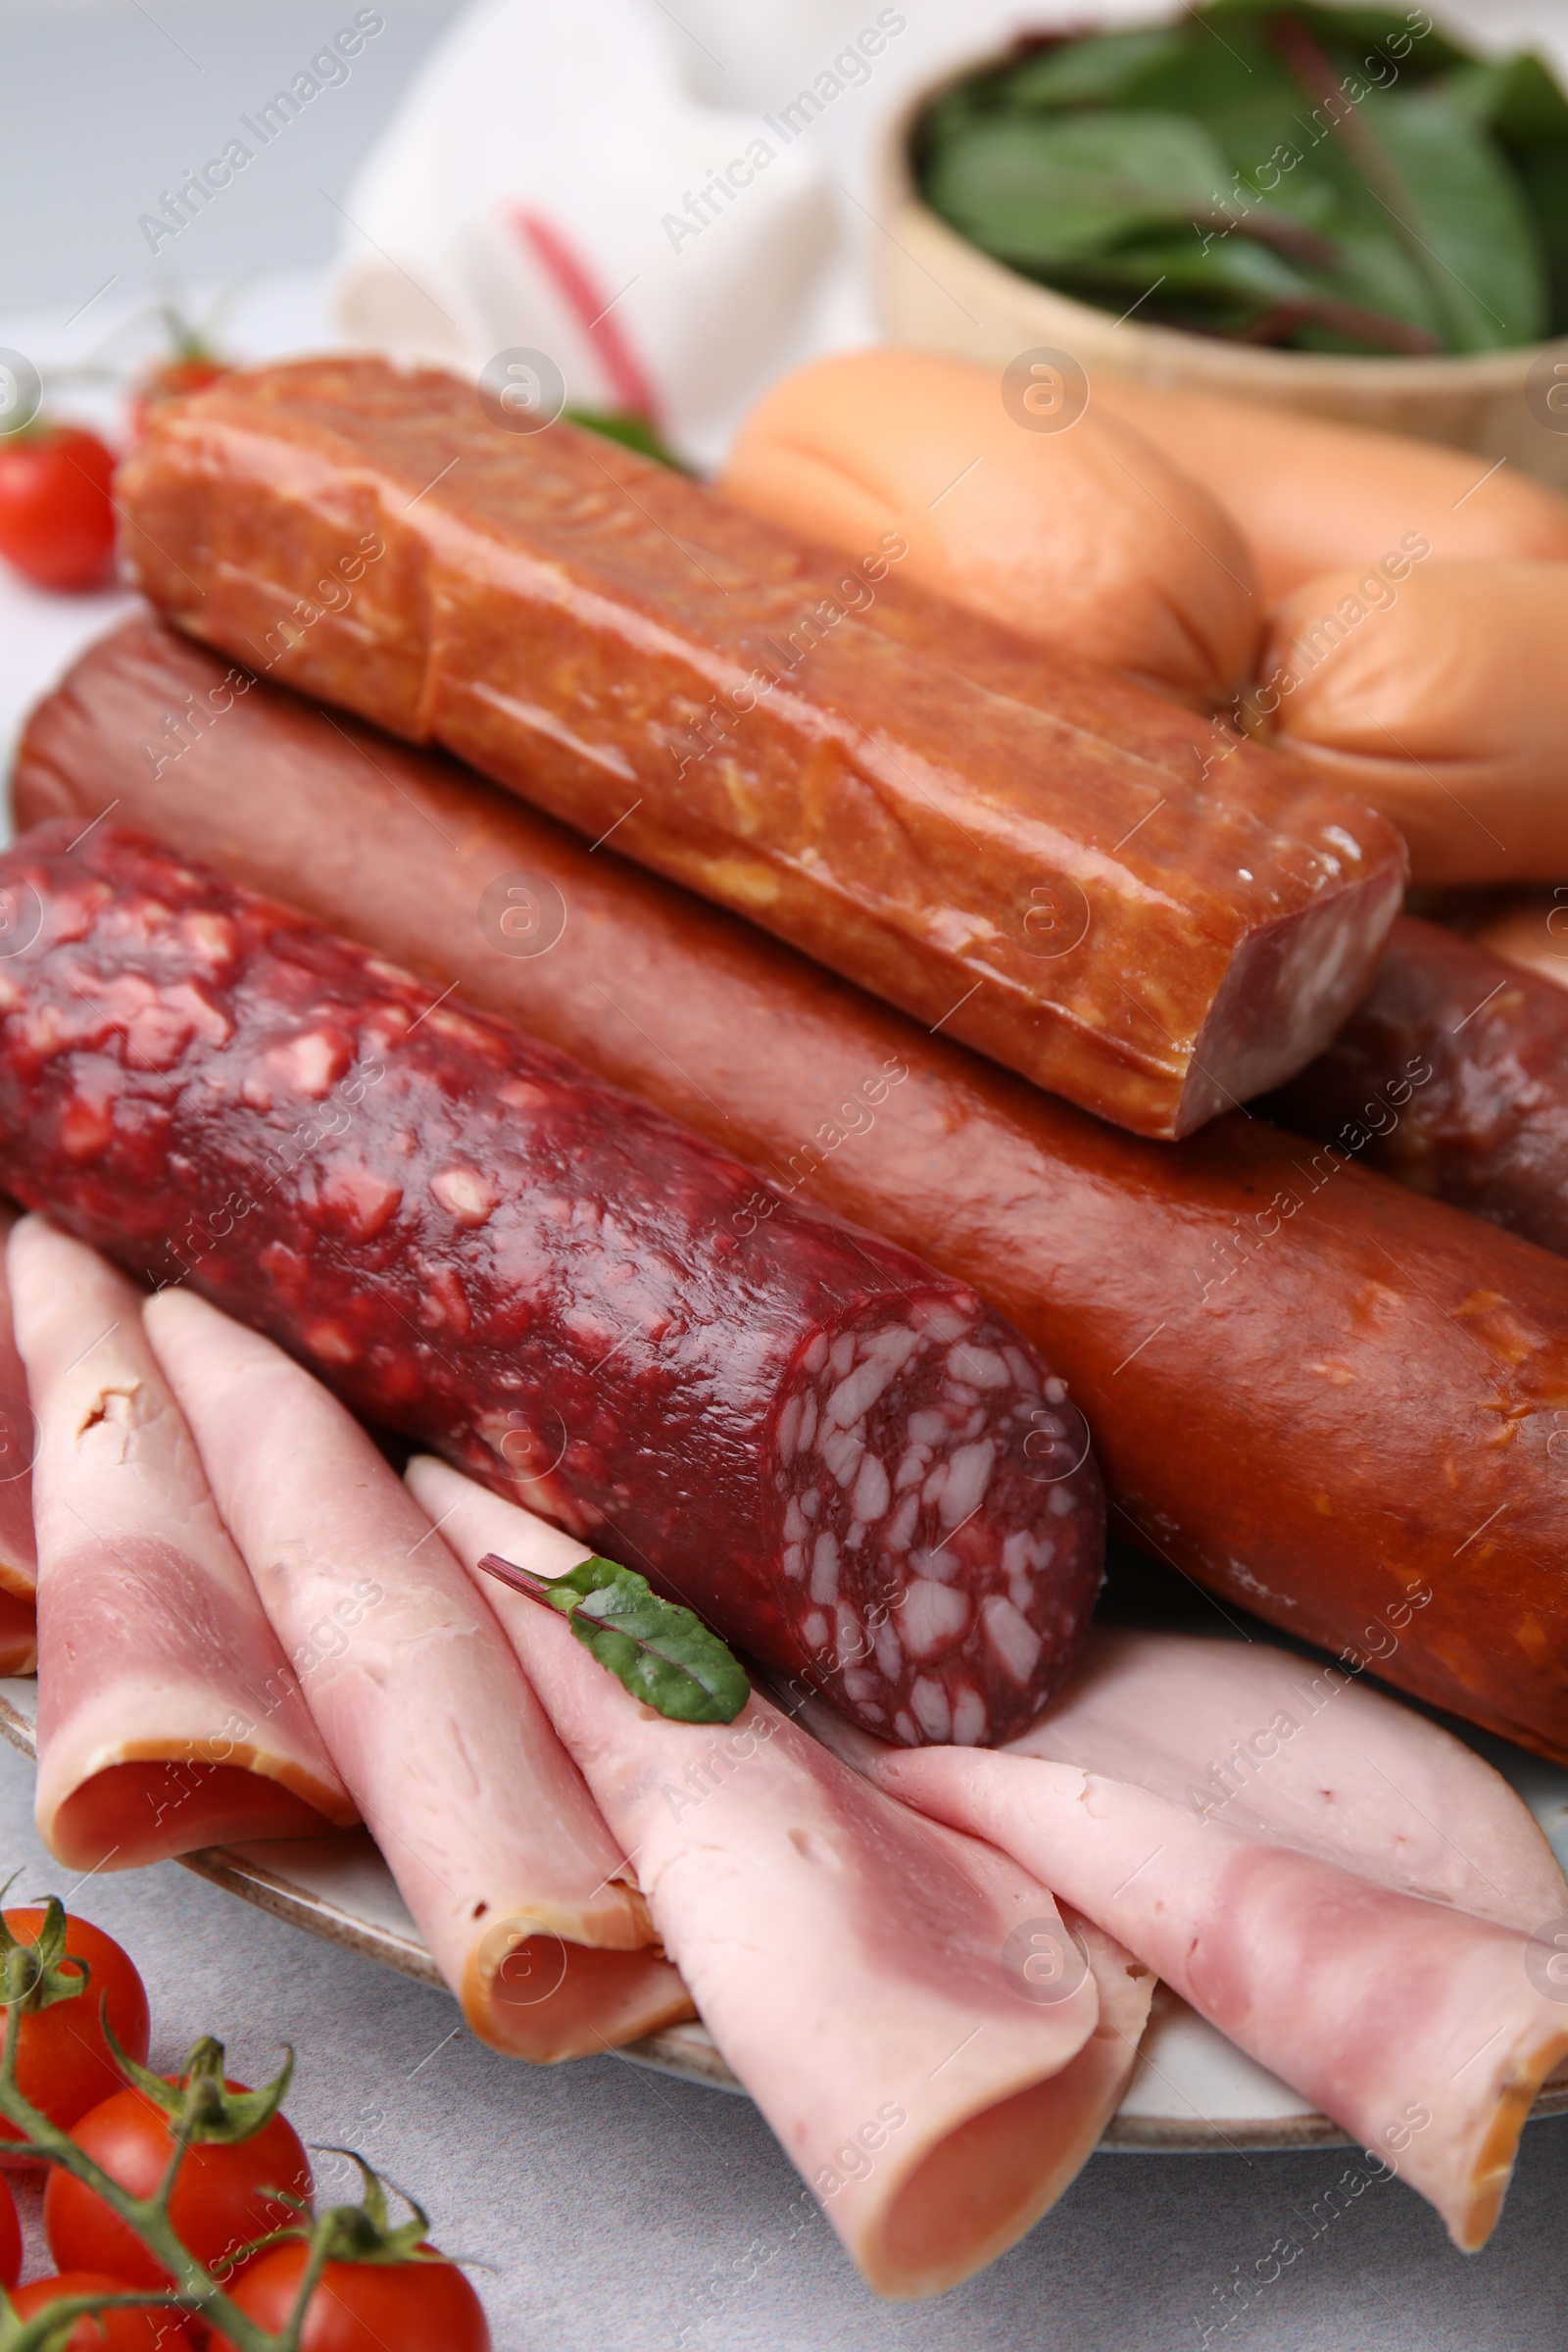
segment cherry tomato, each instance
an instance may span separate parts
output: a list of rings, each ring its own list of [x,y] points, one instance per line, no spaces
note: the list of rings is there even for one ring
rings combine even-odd
[[[141,441],[155,414],[170,401],[181,399],[205,389],[231,371],[229,367],[206,352],[196,351],[155,367],[139,383],[131,398],[129,414],[132,436]]]
[[[82,590],[101,585],[110,575],[115,537],[115,515],[110,494],[116,457],[95,434],[69,424],[30,425],[0,439],[0,557],[33,584],[55,590]]]
[[[327,2263],[306,2313],[300,2352],[490,2352],[491,2338],[480,2301],[464,2273],[444,2257],[379,2264],[333,2261]],[[290,2314],[307,2255],[305,2244],[295,2240],[259,2258],[232,2291],[234,2304],[263,2328],[280,2332]],[[215,2332],[209,2352],[233,2352],[229,2340]]]
[[[90,1978],[85,1992],[24,2015],[19,2028],[17,2082],[24,2096],[62,2129],[71,2129],[87,2111],[123,2086],[100,2026],[100,2004],[106,1999],[110,2028],[128,2056],[145,2064],[149,2045],[150,2021],[146,1991],[131,1959],[114,1939],[87,1921],[67,1914],[65,1974],[79,1975],[68,1956],[76,1955],[86,1964]],[[34,1941],[46,1916],[41,1908],[6,1908],[5,1922],[18,1941]],[[0,2142],[21,2136],[10,2125],[0,2121]],[[0,2048],[4,2040],[4,2024],[0,2021]]]
[[[186,2315],[172,2311],[121,2309],[79,2319],[67,2339],[67,2352],[183,2352],[195,2342]],[[31,2319],[57,2301],[75,2295],[124,2292],[124,2283],[98,2272],[80,2271],[40,2278],[15,2291],[13,2300],[19,2319]]]
[[[267,2190],[283,2190],[308,2199],[313,2179],[304,2147],[287,2120],[278,2113],[252,2138],[232,2144],[199,2143],[189,2149],[173,2192],[169,2217],[186,2249],[219,2273],[247,2242],[298,2221],[300,2215]],[[50,2250],[62,2270],[92,2267],[132,2284],[165,2285],[170,2280],[149,2251],[89,2188],[62,2171],[52,2170],[44,2193],[44,2223]],[[138,2196],[149,2196],[162,2177],[172,2149],[165,2114],[138,2089],[126,2086],[79,2119],[71,2135],[118,2183]]]

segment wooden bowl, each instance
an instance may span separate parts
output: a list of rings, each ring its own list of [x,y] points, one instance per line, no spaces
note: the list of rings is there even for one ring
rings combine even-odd
[[[1568,491],[1568,337],[1482,355],[1364,359],[1247,346],[1109,313],[1028,279],[970,244],[926,205],[915,184],[909,156],[913,127],[940,91],[1002,59],[982,59],[923,90],[888,126],[879,162],[879,224],[874,264],[880,317],[890,341],[946,350],[1003,366],[1036,349],[1070,354],[1092,382],[1097,371],[1300,411],[1348,423],[1406,433],[1502,460]]]

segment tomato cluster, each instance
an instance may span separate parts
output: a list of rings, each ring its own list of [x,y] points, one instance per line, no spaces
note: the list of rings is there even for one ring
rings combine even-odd
[[[124,2190],[143,2199],[155,2190],[174,2152],[168,2112],[152,2097],[160,2078],[127,2083],[109,2042],[143,2069],[149,2048],[149,2008],[142,1981],[124,1949],[92,1924],[68,1914],[58,1979],[88,1974],[92,1997],[59,1997],[21,2013],[17,2028],[16,2082],[23,2094]],[[256,2241],[308,2221],[314,2183],[306,2148],[280,2111],[241,2138],[198,2141],[185,2150],[170,2203],[170,2219],[181,2244],[223,2283],[238,2309],[260,2328],[279,2332],[290,2317],[309,2250],[298,2235],[247,2256]],[[328,2259],[307,2309],[300,2352],[487,2352],[491,2340],[477,2295],[461,2270],[416,2237],[423,2218],[400,2230],[352,2227],[343,2242],[360,2258]],[[44,2187],[44,2227],[57,2274],[18,2287],[24,2250],[14,2200],[0,2180],[0,2277],[19,2318],[28,2319],[70,2296],[166,2290],[174,2282],[132,2230],[86,2184],[55,2165]],[[167,2308],[116,2308],[76,2321],[68,2352],[183,2352],[205,2338],[194,2320]],[[19,1907],[2,1913],[10,1939],[44,1949],[47,1913]],[[245,2100],[245,2086],[222,2079],[222,2094]],[[212,2334],[209,2352],[233,2352],[220,2334]],[[385,2224],[378,2183],[374,2184],[373,2213]],[[0,2132],[14,2141],[22,2135],[0,2120]],[[209,2044],[216,2078],[222,2053]]]

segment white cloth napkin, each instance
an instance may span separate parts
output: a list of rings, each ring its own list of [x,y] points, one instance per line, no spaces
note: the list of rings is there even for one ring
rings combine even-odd
[[[478,371],[500,355],[542,354],[511,369],[523,407],[564,397],[574,405],[644,412],[685,455],[709,464],[719,456],[735,418],[765,380],[817,350],[868,339],[876,332],[866,256],[882,232],[874,220],[874,153],[891,118],[950,63],[1000,49],[1023,24],[1069,16],[1072,0],[475,0],[437,48],[348,196],[352,227],[336,283],[336,318],[350,341]]]

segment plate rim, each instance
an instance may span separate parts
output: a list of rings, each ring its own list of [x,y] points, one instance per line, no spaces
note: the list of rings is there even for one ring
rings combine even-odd
[[[370,1960],[452,1996],[430,1954],[418,1940],[355,1917],[324,1898],[269,1871],[251,1855],[220,1846],[170,1857],[185,1870],[301,1932]],[[1306,2110],[1275,2117],[1237,2119],[1201,2117],[1196,2122],[1165,2116],[1116,2113],[1108,2120],[1095,2152],[1157,2155],[1212,2155],[1303,2152],[1320,2148],[1352,2148],[1354,2139],[1323,2114]],[[670,2027],[617,2047],[608,2054],[646,2069],[743,2098],[749,2095],[699,2020]],[[0,1737],[31,1762],[37,1761],[34,1729],[0,1685]],[[1567,2075],[1539,2091],[1526,2123],[1568,2113]]]

